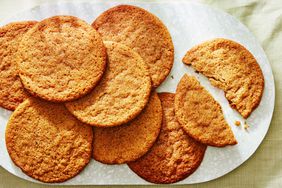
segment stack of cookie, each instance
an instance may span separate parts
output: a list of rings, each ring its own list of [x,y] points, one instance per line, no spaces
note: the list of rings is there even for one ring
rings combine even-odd
[[[12,23],[0,28],[0,105],[9,110],[15,110],[9,120],[6,130],[6,143],[9,154],[14,163],[25,173],[31,177],[43,182],[63,182],[77,175],[88,164],[92,157],[96,160],[106,164],[126,164],[137,174],[149,182],[158,183],[174,183],[187,177],[197,169],[203,159],[207,145],[221,147],[238,143],[231,129],[225,120],[220,106],[193,76],[184,75],[177,87],[176,94],[168,93],[156,93],[155,89],[164,81],[173,66],[174,50],[172,39],[165,25],[155,16],[143,9],[127,5],[121,5],[112,8],[100,15],[91,25],[73,16],[55,16],[38,22],[32,21]],[[243,47],[235,42],[223,39],[216,39],[194,48],[185,55],[183,62],[190,65],[208,77],[214,85],[224,90],[231,106],[239,111],[243,117],[248,117],[259,103],[263,89],[263,77],[260,69],[253,56]],[[256,68],[256,73],[247,73]],[[253,77],[260,78],[253,81]],[[220,67],[221,72],[215,67]]]

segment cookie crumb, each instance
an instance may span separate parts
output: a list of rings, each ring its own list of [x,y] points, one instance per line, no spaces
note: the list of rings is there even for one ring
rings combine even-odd
[[[242,125],[241,124],[241,122],[239,121],[235,121],[235,125],[238,126]]]
[[[244,129],[246,129],[246,131],[249,127],[249,126],[246,121],[244,124]]]
[[[174,76],[172,75],[171,74],[171,78],[174,79]]]

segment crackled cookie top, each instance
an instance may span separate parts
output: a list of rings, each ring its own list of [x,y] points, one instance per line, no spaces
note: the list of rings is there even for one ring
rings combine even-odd
[[[93,138],[92,127],[86,125],[74,118],[63,105],[51,103],[33,98],[29,98],[19,105],[10,118],[6,130],[6,144],[9,155],[15,164],[22,169],[22,171],[31,177],[43,182],[63,182],[75,176],[87,165],[91,158],[92,150],[92,144]]]
[[[148,104],[138,117],[128,123],[121,126],[105,128],[94,128],[93,155],[95,160],[108,164],[118,164],[125,163],[136,160],[147,152],[151,148],[158,136],[161,128],[162,120],[162,108],[160,100],[157,94],[153,93],[150,98]]]
[[[174,46],[169,32],[163,23],[154,15],[141,8],[129,5],[119,5],[108,10],[101,14],[92,24],[95,29],[101,34],[103,39],[106,40],[122,43],[128,46],[140,54],[144,61],[149,66],[149,71],[152,81],[153,87],[159,86],[165,79],[169,73],[172,67],[174,59]]]
[[[86,94],[95,86],[102,76],[106,65],[106,51],[101,38],[97,31],[84,21],[72,16],[55,16],[47,19],[40,22],[27,32],[23,38],[19,46],[18,57],[19,74],[22,82],[25,88],[34,95],[49,101],[56,102],[62,102],[74,100]]]
[[[255,108],[259,105],[262,95],[264,87],[264,80],[262,72],[254,56],[243,46],[233,41],[225,39],[213,39],[215,40],[208,41],[197,46],[188,51],[183,59],[184,63],[192,66],[199,72],[208,77],[212,84],[220,89],[224,90],[226,98],[227,98],[232,108],[236,109],[244,118],[247,118]]]
[[[225,120],[222,111],[221,107],[217,101],[202,87],[195,77],[189,76],[185,74],[180,81],[177,87],[176,95],[175,100],[175,105],[176,115],[177,119],[186,132],[193,138],[198,141],[204,144],[221,147],[228,145],[233,145],[237,143],[235,138],[231,129]]]
[[[107,49],[108,58],[107,67],[103,77],[99,83],[90,94],[82,98],[72,102],[66,103],[66,106],[70,112],[74,114],[79,120],[91,125],[105,127],[120,125],[126,123],[136,117],[140,113],[147,103],[149,99],[151,88],[151,81],[147,67],[143,60],[135,51],[124,45],[117,43],[107,41],[105,45]]]
[[[22,101],[28,97],[28,93],[24,89],[20,80],[18,76],[18,70],[15,55],[18,49],[19,44],[25,33],[36,24],[36,21],[23,21],[21,22],[16,22],[8,24],[0,28],[0,106],[5,108],[9,110],[14,110]]]
[[[196,141],[187,135],[180,125],[176,119],[175,115],[174,104],[174,94],[168,93],[160,93],[159,96],[162,104],[163,112],[163,118],[161,131],[158,139],[149,152],[139,159],[135,161],[128,164],[131,169],[138,175],[146,180],[150,182],[157,183],[173,183],[181,180],[185,178],[194,172],[198,168],[200,164],[203,159],[206,148],[206,146]]]

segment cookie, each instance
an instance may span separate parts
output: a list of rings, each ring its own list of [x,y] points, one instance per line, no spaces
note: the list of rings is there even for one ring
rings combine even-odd
[[[105,127],[121,125],[128,122],[134,118],[140,113],[147,103],[149,99],[151,88],[151,82],[147,66],[139,55],[131,49],[121,44],[113,42],[104,42],[107,49],[108,59],[107,69],[99,85],[88,95],[75,101],[66,103],[66,106],[71,113],[83,122],[95,126]]]
[[[231,145],[238,144],[236,140],[231,129],[225,120],[222,111],[221,107],[217,101],[210,95],[208,91],[204,89],[196,79],[195,77],[189,76],[186,73],[182,78],[178,84],[176,92],[175,101],[175,105],[176,115],[177,119],[187,134],[196,140],[204,144],[212,146],[223,147],[227,145]]]
[[[191,174],[198,168],[201,163],[203,159],[206,148],[206,146],[196,141],[188,136],[184,131],[176,119],[175,115],[174,106],[174,94],[168,93],[160,93],[159,96],[162,104],[163,112],[163,118],[161,131],[158,139],[149,152],[142,157],[137,160],[133,162],[128,163],[128,166],[138,175],[142,178],[150,182],[155,183],[163,184],[168,183],[173,183],[181,180],[187,177]]]
[[[28,31],[21,41],[18,52],[18,58],[17,62],[19,67],[19,76],[24,86],[31,94],[49,101],[56,102],[62,102],[74,100],[90,92],[101,78],[106,66],[106,51],[99,33],[84,21],[72,16],[55,16],[41,21]]]
[[[159,134],[161,128],[162,120],[162,108],[160,100],[157,94],[153,93],[150,98],[148,104],[138,117],[128,123],[121,126],[116,127],[102,128],[94,128],[93,156],[95,160],[108,164],[120,164],[125,163],[136,160],[146,153],[152,146],[157,138]]]
[[[102,36],[103,40],[113,41],[125,44],[137,52],[143,59],[148,66],[152,81],[153,87],[159,86],[165,79],[169,73],[173,65],[174,57],[174,46],[169,32],[165,25],[154,15],[141,8],[129,5],[119,5],[108,10],[103,13],[94,21],[92,25]]]
[[[36,21],[23,21],[21,22],[16,22],[8,24],[0,28],[0,106],[9,110],[14,110],[22,101],[28,97],[28,93],[24,89],[18,76],[18,71],[16,63],[15,53],[17,52],[19,44],[23,36],[29,29],[33,27]]]
[[[183,63],[190,65],[199,72],[208,77],[212,84],[213,85],[223,90],[232,108],[235,109],[246,119],[259,104],[261,99],[264,88],[264,78],[261,70],[254,56],[243,46],[233,41],[226,39],[213,39],[215,40],[208,41],[197,46],[188,51],[183,59]]]
[[[43,182],[53,183],[56,182],[63,182],[77,175],[87,165],[91,158],[93,137],[92,128],[80,122],[71,115],[63,105],[46,102],[33,98],[29,98],[19,105],[10,118],[6,130],[6,144],[8,152],[11,158],[16,165],[21,168],[24,173],[33,178]]]

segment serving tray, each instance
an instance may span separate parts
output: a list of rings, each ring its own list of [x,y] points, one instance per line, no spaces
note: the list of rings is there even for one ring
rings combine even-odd
[[[208,147],[203,161],[199,168],[190,176],[176,184],[191,184],[203,182],[215,179],[224,175],[238,167],[250,157],[256,150],[264,139],[270,124],[274,108],[275,92],[274,80],[271,68],[264,51],[255,38],[245,26],[229,14],[202,4],[192,3],[181,1],[162,1],[150,3],[135,1],[130,2],[126,1],[113,2],[109,1],[91,1],[91,3],[71,3],[47,4],[24,11],[2,22],[1,25],[14,21],[27,20],[41,20],[48,17],[56,15],[71,15],[76,16],[90,23],[100,14],[107,9],[119,4],[129,4],[141,7],[149,11],[159,17],[168,28],[171,34],[175,48],[175,58],[174,65],[170,74],[165,81],[157,90],[159,92],[175,92],[176,86],[183,74],[187,73],[195,76],[199,79],[201,83],[221,105],[226,119],[235,134],[238,144],[234,146],[230,146],[223,148]],[[204,76],[198,74],[190,67],[184,65],[181,61],[187,50],[203,41],[219,37],[231,39],[245,46],[256,58],[262,70],[265,81],[265,87],[261,102],[258,107],[246,121],[235,110],[233,110],[229,105],[222,91],[212,86]],[[90,164],[77,176],[70,180],[61,184],[66,185],[131,184],[150,184],[137,176],[125,165],[105,165],[91,159]],[[1,166],[11,173],[17,176],[30,181],[37,182],[37,181],[27,176],[17,167],[12,162],[7,152],[5,144],[5,127],[11,112],[0,108],[0,162]],[[250,127],[246,130],[242,126],[238,127],[233,124],[237,120],[247,123]]]

